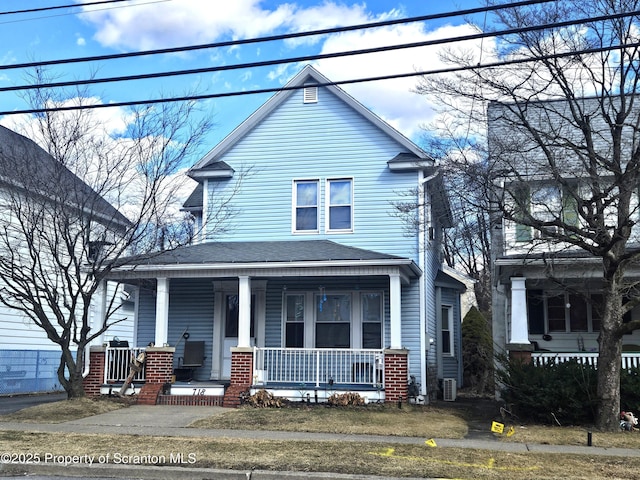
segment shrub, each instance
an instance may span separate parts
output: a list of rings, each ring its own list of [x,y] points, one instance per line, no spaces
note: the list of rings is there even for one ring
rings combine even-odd
[[[478,394],[493,392],[493,345],[491,329],[487,320],[476,307],[472,307],[465,316],[461,326],[462,342],[462,355],[464,378],[464,384],[469,387]]]
[[[497,377],[502,385],[502,395],[510,410],[522,420],[530,420],[543,423],[558,423],[562,425],[575,424],[588,424],[594,421],[596,409],[596,371],[592,366],[579,364],[576,360],[560,363],[550,363],[544,366],[536,366],[516,360],[501,359],[502,368],[498,370]]]
[[[637,415],[640,411],[640,368],[636,367],[628,371],[623,371],[621,375],[621,411],[632,411]]]
[[[346,392],[348,393],[339,394],[335,393],[330,396],[327,400],[327,404],[334,406],[345,406],[364,405],[364,400],[358,393]]]
[[[266,408],[271,407],[280,408],[284,406],[284,402],[266,390],[263,389],[258,391],[254,394],[250,396],[246,399],[246,404],[256,408]]]

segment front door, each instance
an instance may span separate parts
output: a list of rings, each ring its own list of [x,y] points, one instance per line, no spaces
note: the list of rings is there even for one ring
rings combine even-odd
[[[231,372],[231,348],[236,347],[238,343],[239,300],[239,294],[224,294],[224,320],[223,324],[224,328],[223,336],[224,340],[223,351],[223,362],[222,374],[224,379],[229,379]],[[251,319],[250,336],[251,346],[255,346],[255,295],[251,296]]]

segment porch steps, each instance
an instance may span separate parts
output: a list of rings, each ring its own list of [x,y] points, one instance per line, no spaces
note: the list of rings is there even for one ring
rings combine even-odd
[[[145,383],[142,388],[138,396],[137,403],[143,405],[155,405],[162,390],[164,384],[156,383]]]
[[[230,385],[225,392],[223,403],[223,407],[231,408],[235,408],[239,407],[241,402],[240,399],[241,394],[249,390],[249,386],[235,385]]]

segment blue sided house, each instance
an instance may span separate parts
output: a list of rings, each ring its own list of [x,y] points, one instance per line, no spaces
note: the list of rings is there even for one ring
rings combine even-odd
[[[156,383],[155,392],[145,396],[150,403],[171,403],[171,397],[204,396],[224,398],[224,404],[233,405],[239,395],[263,389],[284,398],[322,401],[335,392],[356,392],[369,401],[428,401],[445,378],[448,387],[461,384],[460,295],[465,286],[443,271],[441,249],[442,229],[451,225],[451,214],[435,160],[312,67],[307,66],[188,171],[198,185],[183,207],[194,215],[199,232],[195,244],[129,261],[113,271],[113,280],[138,285],[136,340],[139,347],[153,343],[148,352],[143,391]],[[400,215],[399,203],[408,207]]]

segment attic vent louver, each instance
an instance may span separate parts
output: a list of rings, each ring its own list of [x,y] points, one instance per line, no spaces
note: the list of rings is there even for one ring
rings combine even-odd
[[[310,86],[305,86],[303,89],[303,103],[317,103],[318,99],[318,87],[314,85],[308,85]]]

